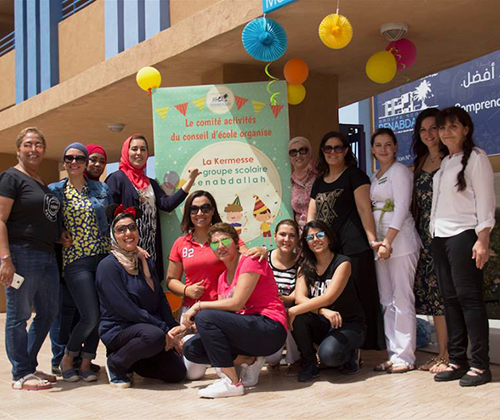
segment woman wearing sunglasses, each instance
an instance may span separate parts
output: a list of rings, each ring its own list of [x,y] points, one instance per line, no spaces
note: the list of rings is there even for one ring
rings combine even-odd
[[[312,159],[312,150],[311,145],[308,139],[304,137],[296,137],[290,140],[288,148],[289,150],[290,161],[293,168],[293,172],[291,176],[291,183],[292,187],[291,194],[291,205],[294,212],[295,219],[301,230],[307,222],[308,207],[309,205],[311,188],[317,176],[317,172]]]
[[[136,219],[140,217],[140,209],[111,205],[108,211],[114,219],[111,224],[111,254],[100,263],[98,268],[96,284],[101,304],[101,320],[99,328],[100,336],[108,351],[106,366],[110,385],[115,388],[127,388],[131,386],[131,379],[134,371],[143,377],[158,379],[168,382],[175,383],[183,380],[186,372],[182,358],[179,353],[181,349],[180,337],[173,334],[178,324],[174,319],[157,275],[154,263],[151,258],[147,259],[138,248],[139,237]]]
[[[173,245],[170,253],[167,277],[167,287],[175,294],[184,298],[182,310],[183,315],[197,300],[210,301],[217,300],[217,286],[219,277],[226,269],[225,264],[215,256],[209,246],[208,231],[213,224],[221,222],[214,197],[207,191],[199,190],[190,194],[186,200],[181,226],[184,235],[178,238]],[[198,365],[186,361],[188,379],[195,380],[204,377],[207,364]],[[238,244],[240,251],[261,259],[267,257],[267,249],[257,247],[249,250],[240,238]],[[181,280],[184,272],[185,276],[185,285]]]
[[[299,269],[295,293],[296,305],[288,310],[289,325],[293,328],[292,333],[304,361],[304,366],[298,377],[298,382],[309,382],[319,375],[315,345],[319,346],[318,353],[320,361],[329,367],[340,367],[342,373],[351,375],[359,372],[360,353],[359,349],[364,342],[366,329],[364,312],[353,282],[351,278],[351,264],[349,258],[334,252],[336,245],[334,235],[325,223],[320,221],[312,221],[305,225],[301,240],[303,253]]]
[[[63,239],[63,271],[66,284],[79,312],[80,318],[71,333],[61,363],[61,375],[65,381],[75,382],[81,379],[88,382],[97,381],[97,374],[91,370],[91,360],[95,358],[99,339],[97,327],[99,322],[99,303],[95,283],[95,276],[98,264],[109,253],[109,226],[105,211],[106,207],[113,201],[108,187],[103,183],[84,178],[84,172],[88,163],[88,151],[82,143],[73,143],[65,148],[63,155],[64,167],[69,177],[48,186],[58,198],[62,206],[61,217],[65,232]],[[82,359],[79,375],[73,368],[74,358],[81,354]]]
[[[371,208],[370,193],[370,181],[368,177],[361,169],[357,168],[357,161],[353,154],[347,139],[341,132],[330,132],[325,135],[320,144],[320,154],[318,164],[319,175],[312,188],[307,221],[318,220],[325,222],[337,237],[336,248],[337,252],[350,258],[352,271],[351,276],[362,304],[366,316],[367,324],[366,340],[362,348],[380,350],[385,349],[385,342],[383,326],[383,319],[380,308],[373,252],[380,244],[376,239],[375,224]]]
[[[218,259],[224,263],[226,271],[219,276],[218,290],[219,300],[213,301],[199,301],[188,310],[184,317],[184,325],[191,328],[196,321],[197,334],[184,344],[184,354],[187,359],[195,363],[212,365],[221,379],[199,391],[199,397],[214,398],[244,395],[244,386],[254,386],[258,381],[258,377],[266,356],[273,354],[283,346],[287,335],[287,324],[285,308],[278,295],[278,289],[271,269],[266,260],[259,261],[242,255],[238,248],[238,235],[231,225],[224,223],[217,223],[208,230],[210,246]],[[242,365],[241,381],[236,372],[235,365]]]
[[[179,206],[186,197],[199,173],[197,169],[190,170],[187,182],[174,194],[167,196],[156,180],[147,177],[145,171],[149,153],[149,148],[145,136],[138,134],[134,134],[127,139],[122,146],[119,170],[109,175],[105,181],[111,190],[114,203],[121,204],[126,208],[136,206],[140,206],[143,215],[137,220],[140,240],[139,246],[149,254],[155,263],[160,278],[164,278],[164,269],[161,236],[160,217],[159,210],[170,212]]]
[[[376,258],[377,277],[381,304],[383,309],[386,341],[389,359],[385,362],[375,367],[375,371],[385,371],[389,373],[403,373],[414,369],[416,342],[416,322],[415,301],[413,289],[416,270],[421,244],[410,209],[413,186],[413,176],[408,168],[396,160],[397,140],[393,130],[381,128],[374,132],[371,138],[371,149],[381,168],[372,176],[371,195],[374,216],[376,221],[378,239],[382,242],[378,250]]]

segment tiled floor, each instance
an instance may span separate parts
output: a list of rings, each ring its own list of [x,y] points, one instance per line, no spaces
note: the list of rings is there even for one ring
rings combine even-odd
[[[209,383],[216,377],[211,369],[206,380],[175,385],[169,385],[136,377],[135,387],[125,390],[116,390],[109,387],[105,373],[101,373],[99,381],[93,384],[80,383],[72,384],[59,382],[52,390],[33,392],[11,390],[10,365],[5,353],[4,336],[5,314],[0,314],[0,419],[146,419],[165,418],[169,419],[228,418],[234,419],[317,418],[350,418],[354,419],[379,418],[430,418],[457,419],[500,418],[500,366],[493,366],[494,382],[475,389],[460,388],[457,382],[440,384],[435,383],[430,374],[416,371],[401,375],[372,372],[373,365],[384,360],[384,354],[376,352],[363,352],[365,363],[360,374],[353,377],[347,377],[334,370],[323,371],[319,379],[313,383],[299,384],[295,378],[283,377],[283,371],[270,373],[264,368],[258,386],[248,390],[245,396],[218,400],[204,400],[197,397],[197,389]],[[48,339],[39,356],[40,368],[48,371],[50,367],[50,348]],[[104,348],[100,347],[97,361],[102,365],[104,361]],[[418,359],[424,361],[429,354],[419,353]]]

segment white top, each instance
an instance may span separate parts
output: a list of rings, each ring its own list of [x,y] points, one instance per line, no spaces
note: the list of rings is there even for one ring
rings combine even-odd
[[[412,199],[413,181],[413,174],[406,166],[396,161],[380,179],[376,178],[378,171],[372,175],[370,193],[377,233],[377,240],[382,241],[390,227],[399,231],[392,244],[393,251],[390,258],[403,256],[417,252],[421,246],[421,242],[415,227],[414,219],[410,212],[410,207]],[[384,213],[380,210],[375,209],[384,207],[386,200],[391,200],[394,204],[394,211],[388,211]]]
[[[466,187],[464,191],[458,192],[457,177],[462,168],[462,162],[463,152],[448,156],[443,159],[440,170],[436,173],[433,179],[433,199],[430,223],[430,235],[437,237],[449,237],[457,235],[467,230],[474,229],[477,234],[485,228],[493,228],[495,224],[495,208],[494,175],[490,162],[485,152],[478,148],[474,148],[469,158],[465,172]]]

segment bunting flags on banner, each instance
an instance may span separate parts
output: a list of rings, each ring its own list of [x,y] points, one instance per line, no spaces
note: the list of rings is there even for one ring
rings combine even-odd
[[[185,118],[187,110],[188,106],[188,102],[183,103],[178,105],[175,105],[175,107]]]
[[[258,101],[253,100],[251,101],[254,109],[255,114],[257,114],[262,111],[262,110],[266,105],[266,103]]]
[[[156,112],[161,118],[163,121],[166,117],[169,109],[169,107],[163,107],[161,108],[156,108],[155,110]]]
[[[205,106],[205,102],[206,98],[205,97],[201,97],[201,98],[196,99],[191,102],[201,111],[203,111]]]
[[[235,100],[237,108],[237,110],[240,110],[245,103],[248,102],[248,99],[238,96],[235,95]]]
[[[277,118],[281,111],[283,107],[283,105],[274,105],[270,104],[271,110],[275,118]]]

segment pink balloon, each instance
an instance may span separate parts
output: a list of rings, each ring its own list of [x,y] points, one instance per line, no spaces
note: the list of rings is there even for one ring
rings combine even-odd
[[[390,42],[386,48],[387,51],[391,51],[395,57],[397,62],[397,70],[399,71],[407,69],[411,67],[415,63],[417,56],[417,51],[416,47],[413,42],[404,38],[397,41]]]

